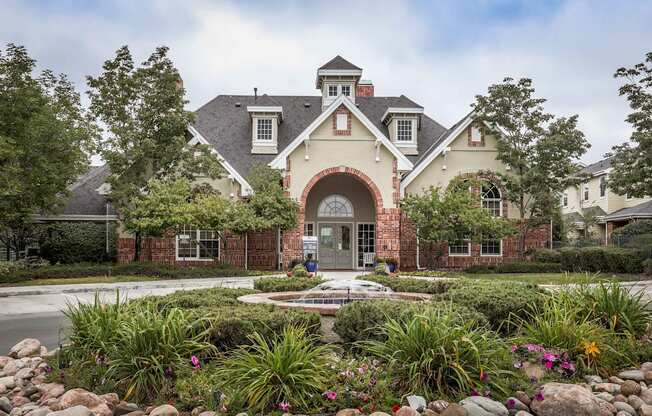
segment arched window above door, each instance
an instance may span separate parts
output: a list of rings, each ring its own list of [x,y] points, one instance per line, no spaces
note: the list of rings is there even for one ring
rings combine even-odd
[[[345,197],[338,194],[333,194],[323,199],[319,205],[318,210],[318,217],[352,217],[354,216],[352,203]]]

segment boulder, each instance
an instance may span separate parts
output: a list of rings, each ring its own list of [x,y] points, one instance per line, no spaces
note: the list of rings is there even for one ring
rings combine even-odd
[[[577,385],[558,383],[546,383],[541,390],[542,400],[533,400],[530,407],[537,416],[592,416],[605,414],[603,410],[600,406],[600,402],[608,404],[608,403],[600,400],[593,396],[590,391],[581,386]]]
[[[6,365],[9,362],[13,360],[13,358],[6,356],[0,356],[0,369],[3,369]]]
[[[31,338],[28,338],[21,341],[12,347],[8,355],[13,358],[21,358],[39,355],[41,350],[41,344],[39,340]]]
[[[454,403],[450,403],[450,405],[439,415],[444,416],[470,416],[465,408],[459,405]]]
[[[642,381],[645,380],[645,376],[643,371],[639,370],[627,370],[619,373],[618,376],[620,378],[626,380]]]
[[[98,397],[103,400],[112,411],[120,402],[119,396],[115,393],[109,393],[101,395]]]
[[[137,411],[131,412],[126,414],[126,416],[145,416],[145,412],[141,410],[139,410]]]
[[[396,412],[396,416],[419,416],[419,412],[416,410],[409,406],[403,406]]]
[[[624,380],[620,378],[615,376],[612,376],[608,378],[608,382],[618,384],[623,384],[624,382]]]
[[[4,368],[3,367],[3,372],[5,376],[9,376],[14,375],[18,372],[17,371],[25,367],[25,365],[24,361],[20,360],[13,360],[9,362],[8,362]]]
[[[178,416],[179,414],[178,410],[173,406],[172,405],[166,404],[167,405],[162,405],[155,408],[151,411],[150,416]]]
[[[376,411],[378,412],[374,412],[369,415],[370,416],[390,416],[390,415],[384,412]]]
[[[204,411],[199,414],[199,416],[216,416],[216,412],[212,411]],[[389,416],[388,414],[387,416]]]
[[[407,400],[410,407],[418,411],[420,411],[426,408],[427,407],[427,403],[424,397],[416,395],[411,395],[406,397]]]
[[[646,404],[651,405],[652,405],[652,389],[648,389],[646,390],[642,390],[639,396]]]
[[[614,401],[614,396],[609,393],[605,392],[602,392],[595,394],[595,398],[596,397],[601,400],[603,400],[610,403]]]
[[[133,404],[135,403],[120,402],[113,410],[113,416],[120,416],[125,415],[129,413],[135,412],[140,410],[138,406],[139,405]]]
[[[97,395],[80,388],[76,388],[65,392],[61,397],[59,401],[59,409],[66,409],[80,405],[85,407],[97,416],[112,416],[112,412],[104,401]]]
[[[65,391],[64,385],[57,383],[44,383],[39,385],[39,388],[42,394],[41,401],[44,402],[49,399],[53,398],[57,398],[61,396]]]
[[[515,416],[533,416],[532,414],[526,411],[525,411],[522,410],[515,413]]]
[[[437,413],[441,413],[449,406],[449,402],[448,402],[444,400],[436,400],[428,403],[427,408]]]
[[[24,415],[27,416],[45,416],[51,412],[51,409],[50,409],[46,407],[39,407],[36,409],[32,410]]]
[[[439,416],[439,413],[433,411],[433,410],[426,408],[419,414],[422,416]]]
[[[477,396],[470,396],[460,402],[460,403],[469,413],[469,415],[483,415],[474,407],[476,406],[480,407],[482,410],[488,414],[498,416],[508,416],[509,412],[504,404],[491,399],[487,397]],[[474,406],[469,406],[470,403]]]
[[[638,411],[640,416],[652,416],[652,405],[644,404],[638,409]]]
[[[631,395],[638,395],[641,391],[641,387],[639,383],[635,381],[631,380],[626,380],[621,386],[621,394],[622,394],[627,397]]]
[[[14,374],[15,378],[20,379],[26,379],[31,378],[34,376],[34,372],[32,368],[28,367],[26,367],[17,371],[15,375]]]
[[[606,415],[611,415],[617,412],[615,406],[611,403],[599,400],[599,406],[601,410],[601,414]]]
[[[20,407],[25,405],[31,402],[29,398],[24,396],[16,395],[14,395],[11,402],[13,407]]]
[[[584,380],[589,384],[593,384],[602,383],[603,381],[601,377],[596,375],[586,375],[585,377],[584,375]]]
[[[66,409],[50,413],[46,416],[94,416],[93,412],[84,406],[78,405]]]
[[[508,410],[512,411],[525,410],[529,410],[529,407],[515,397],[510,397],[505,401],[505,406]]]
[[[625,402],[614,402],[613,404],[618,412],[625,412],[631,415],[635,416],[637,412],[636,411],[632,406]]]
[[[629,395],[627,403],[631,406],[636,410],[638,410],[645,404],[641,398],[635,395]]]
[[[7,397],[0,397],[0,410],[6,412],[6,413],[10,413],[13,407],[10,401]]]
[[[592,386],[595,391],[600,392],[606,392],[612,394],[619,394],[620,392],[621,386],[617,384],[613,383],[599,383]]]
[[[529,406],[531,402],[531,400],[529,396],[526,392],[522,391],[516,391],[513,396],[527,406]]]

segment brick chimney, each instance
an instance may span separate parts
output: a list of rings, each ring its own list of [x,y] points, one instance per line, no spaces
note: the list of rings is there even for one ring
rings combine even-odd
[[[357,85],[356,90],[356,97],[373,97],[374,95],[374,87],[371,81],[369,80],[360,80]]]
[[[184,84],[183,80],[179,75],[179,77],[176,81],[176,86],[177,90],[182,90],[184,88]]]

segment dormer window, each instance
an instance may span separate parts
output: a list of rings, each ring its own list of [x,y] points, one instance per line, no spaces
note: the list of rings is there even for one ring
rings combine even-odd
[[[397,142],[413,142],[413,119],[398,119],[396,124],[397,132],[396,131]]]
[[[338,85],[328,85],[328,96],[331,97],[337,97],[338,95]]]
[[[351,94],[351,86],[349,85],[342,85],[341,88],[341,94],[345,96],[350,96]]]
[[[258,118],[257,121],[256,139],[254,139],[258,141],[271,142],[273,139],[273,118]]]

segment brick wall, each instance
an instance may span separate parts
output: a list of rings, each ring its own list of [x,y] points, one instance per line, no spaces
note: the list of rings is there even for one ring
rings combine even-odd
[[[374,95],[374,86],[371,84],[366,84],[364,85],[357,85],[356,90],[356,96],[361,97],[373,97]]]

